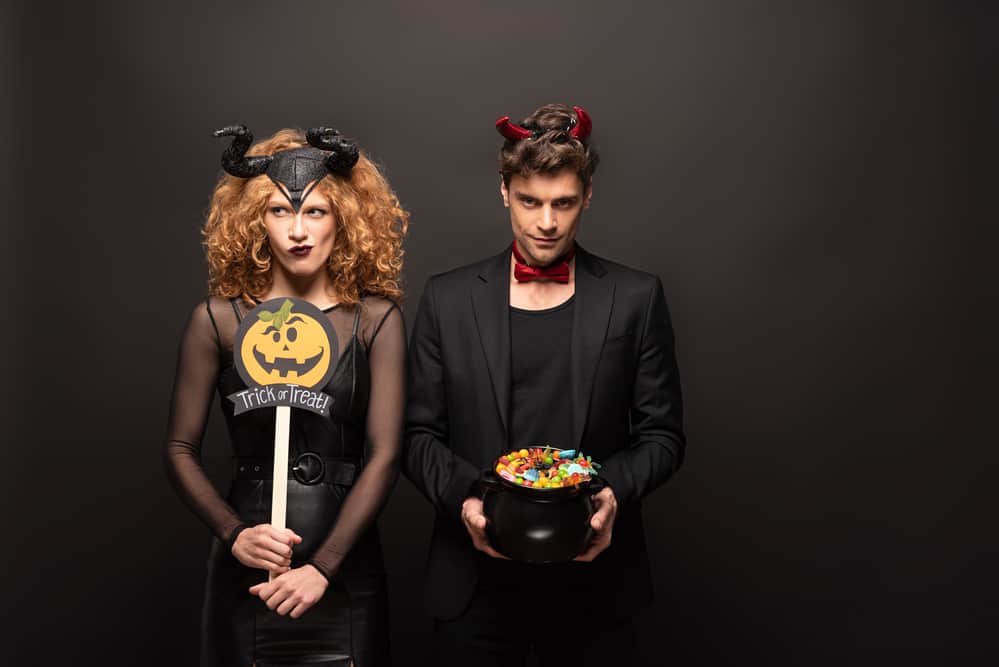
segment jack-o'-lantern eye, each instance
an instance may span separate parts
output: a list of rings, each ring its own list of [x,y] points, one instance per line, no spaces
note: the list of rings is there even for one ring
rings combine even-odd
[[[297,339],[297,330],[291,326],[287,331],[285,335],[286,335],[288,341],[293,342]]]

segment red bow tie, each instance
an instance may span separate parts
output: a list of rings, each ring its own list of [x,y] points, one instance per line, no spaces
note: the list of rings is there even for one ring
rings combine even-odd
[[[561,283],[568,283],[570,275],[569,262],[575,254],[575,245],[559,259],[545,267],[534,267],[528,266],[515,241],[512,247],[515,260],[514,277],[519,282],[526,282],[542,278]]]

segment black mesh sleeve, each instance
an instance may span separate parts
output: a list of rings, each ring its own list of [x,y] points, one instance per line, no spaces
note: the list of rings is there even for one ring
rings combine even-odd
[[[230,545],[244,525],[236,513],[224,500],[207,477],[201,464],[201,441],[212,401],[220,368],[218,335],[214,325],[210,309],[210,302],[206,301],[194,309],[181,340],[164,452],[164,461],[169,479],[182,499],[216,536]]]

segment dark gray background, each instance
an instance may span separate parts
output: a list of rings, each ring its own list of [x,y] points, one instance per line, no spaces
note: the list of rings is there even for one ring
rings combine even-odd
[[[495,117],[523,117],[541,102],[560,101],[589,109],[603,160],[579,239],[591,251],[661,275],[673,313],[688,412],[689,458],[681,474],[648,499],[646,515],[659,604],[640,616],[643,655],[649,664],[861,664],[994,655],[996,431],[985,417],[993,398],[995,292],[985,262],[994,256],[994,148],[983,132],[995,83],[994,26],[980,2],[644,2],[448,2],[229,2],[5,4],[2,12],[3,140],[13,158],[2,165],[7,245],[5,337],[6,473],[5,628],[16,636],[12,665],[49,665],[72,659],[124,665],[193,665],[208,534],[172,494],[159,460],[178,336],[207,282],[199,234],[224,143],[209,136],[216,126],[243,121],[261,138],[284,126],[334,125],[356,139],[385,169],[412,217],[405,274],[410,322],[427,275],[496,252],[510,239],[497,190]],[[403,666],[433,659],[419,592],[431,515],[409,482],[400,481],[381,520],[391,578],[395,654]],[[208,469],[222,481],[229,447],[216,414],[207,437]],[[544,625],[572,618],[579,604],[534,603],[525,585],[525,611]]]

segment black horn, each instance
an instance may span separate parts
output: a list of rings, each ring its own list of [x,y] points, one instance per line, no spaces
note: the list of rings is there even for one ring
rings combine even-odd
[[[341,136],[339,131],[326,127],[318,127],[307,130],[306,137],[309,144],[316,148],[330,152],[325,161],[325,165],[330,172],[347,177],[359,158],[359,152],[356,145]]]
[[[231,125],[217,130],[212,134],[218,138],[229,136],[233,137],[232,143],[223,152],[221,163],[224,170],[234,176],[244,178],[251,178],[265,173],[273,158],[269,156],[245,157],[246,152],[252,144],[253,135],[244,125]]]

